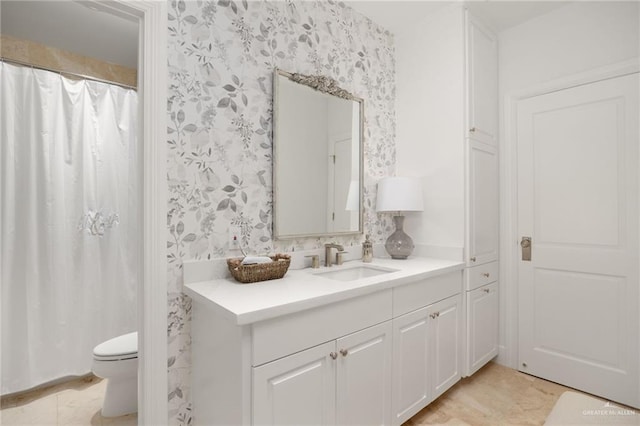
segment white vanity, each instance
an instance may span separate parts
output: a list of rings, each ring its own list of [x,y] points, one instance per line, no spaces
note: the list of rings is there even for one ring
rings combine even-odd
[[[194,424],[219,425],[328,425],[335,424],[400,425],[458,381],[461,377],[463,336],[462,291],[462,262],[420,258],[405,260],[375,259],[371,265],[355,261],[330,268],[290,270],[283,279],[251,284],[239,284],[231,278],[188,283],[184,290],[193,300],[192,343],[192,391]]]

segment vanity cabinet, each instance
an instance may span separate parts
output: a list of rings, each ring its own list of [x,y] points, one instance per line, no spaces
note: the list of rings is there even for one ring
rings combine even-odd
[[[412,284],[397,288],[394,294],[393,345],[393,425],[402,424],[456,383],[461,377],[461,361],[462,305],[459,283],[459,275],[449,274],[431,279],[427,282]]]
[[[263,365],[253,368],[253,424],[266,425],[297,425],[306,424],[329,425],[333,424],[344,425],[353,424],[390,425],[391,392],[391,321],[386,322]]]
[[[498,273],[498,262],[492,262],[487,264],[465,269],[466,335],[466,350],[465,377],[473,374],[498,354],[499,302]]]
[[[467,236],[466,253],[468,267],[498,260],[499,230],[499,200],[498,157],[496,148],[477,141],[471,138],[467,142]]]
[[[468,137],[493,146],[497,146],[497,96],[498,92],[497,85],[498,70],[497,55],[497,37],[472,15],[467,10],[466,17],[466,49],[467,87],[467,105]]]
[[[192,346],[192,393],[195,424],[220,425],[239,424],[252,425],[383,425],[400,424],[460,379],[461,315],[462,271],[458,271],[445,273],[346,299],[337,299],[324,305],[247,324],[238,324],[232,316],[214,308],[203,298],[193,297]],[[409,409],[400,408],[408,400]],[[393,415],[402,410],[402,417]]]
[[[490,360],[498,354],[498,307],[499,300],[497,283],[495,282],[466,293],[468,319],[467,328],[468,362],[466,375],[470,376]]]
[[[465,139],[465,168],[466,172],[465,199],[466,208],[465,251],[465,285],[464,306],[466,334],[464,356],[465,360],[464,371],[465,376],[471,375],[497,355],[498,351],[499,312],[498,275],[499,244],[499,168],[498,157],[497,58],[497,37],[467,10],[466,15],[466,41],[465,45],[467,78],[466,91],[466,117],[467,131]]]
[[[465,261],[469,267],[498,260],[499,212],[499,187],[497,137],[497,38],[467,10],[465,14],[466,18],[466,58],[467,80],[466,88],[467,108],[467,126],[468,130],[465,143],[466,195],[466,236]]]
[[[259,425],[298,425],[307,424],[330,425],[335,423],[336,400],[335,396],[336,374],[336,362],[332,359],[330,354],[335,353],[335,342],[329,342],[283,358],[261,366],[253,368],[253,423]]]
[[[336,417],[338,425],[391,425],[392,359],[392,324],[390,320],[385,322],[337,340],[337,373],[336,396],[337,404]]]
[[[393,320],[394,360],[394,402],[393,407],[394,425],[401,425],[456,383],[461,378],[460,365],[460,338],[462,317],[461,310],[461,298],[458,294]]]

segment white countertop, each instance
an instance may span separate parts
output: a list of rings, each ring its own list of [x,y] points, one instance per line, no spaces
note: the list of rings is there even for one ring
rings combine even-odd
[[[239,325],[245,325],[308,309],[394,287],[449,272],[463,270],[464,262],[429,258],[412,257],[406,260],[374,259],[372,263],[365,264],[360,261],[351,261],[339,266],[289,270],[284,278],[256,283],[244,284],[235,281],[232,277],[186,284],[183,291],[195,301],[209,306]],[[398,271],[352,281],[340,281],[315,275],[322,272],[340,270],[363,265],[369,265],[397,269]]]

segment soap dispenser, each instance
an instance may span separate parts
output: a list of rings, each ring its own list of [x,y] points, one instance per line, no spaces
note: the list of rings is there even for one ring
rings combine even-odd
[[[368,263],[372,262],[373,256],[373,247],[372,243],[369,238],[369,236],[367,233],[365,240],[362,245],[362,260],[364,263]]]

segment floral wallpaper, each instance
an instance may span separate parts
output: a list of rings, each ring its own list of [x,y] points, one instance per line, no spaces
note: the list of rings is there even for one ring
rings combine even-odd
[[[395,166],[395,88],[393,39],[389,33],[342,3],[331,0],[296,1],[199,0],[195,1],[169,0],[168,59],[169,78],[168,121],[168,264],[169,408],[170,423],[184,425],[192,423],[190,399],[190,336],[191,302],[182,292],[182,261],[188,259],[213,259],[237,254],[228,252],[228,234],[231,224],[241,228],[241,244],[258,254],[320,248],[326,240],[319,238],[274,242],[271,235],[272,214],[272,78],[275,67],[291,72],[332,77],[345,89],[365,100],[365,229],[376,242],[382,242],[390,226],[373,212],[376,183],[380,177],[393,174]],[[334,239],[345,245],[359,245],[364,238],[359,236]]]

